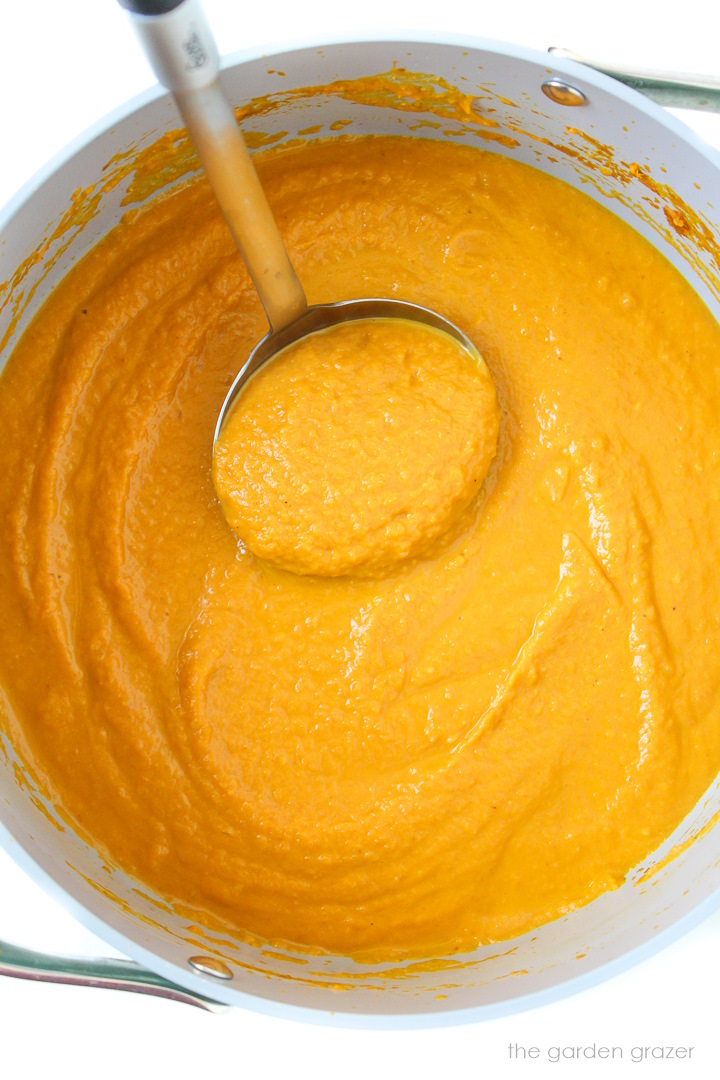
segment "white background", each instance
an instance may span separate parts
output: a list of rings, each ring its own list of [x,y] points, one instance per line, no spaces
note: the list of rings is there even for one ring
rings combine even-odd
[[[479,1077],[610,1076],[614,1071],[645,1077],[686,1075],[701,1078],[720,1075],[717,973],[720,960],[720,915],[716,915],[671,947],[623,975],[557,1004],[501,1020],[448,1029],[412,1031],[355,1031],[282,1021],[236,1010],[214,1017],[187,1006],[121,993],[44,985],[0,978],[0,1076],[114,1076],[313,1078]],[[559,44],[616,63],[716,74],[720,27],[717,2],[649,3],[624,0],[540,2],[536,0],[456,0],[453,5],[421,0],[366,0],[354,5],[316,0],[252,4],[245,0],[204,0],[222,52],[292,43],[293,39],[389,30],[467,34],[514,41],[540,49]],[[52,155],[94,121],[154,81],[122,12],[112,0],[4,0],[0,4],[0,206]],[[69,953],[112,954],[43,893],[0,850],[0,937],[35,947]],[[611,1044],[624,1046],[627,1058],[621,1065],[600,1061],[508,1061],[509,1042],[535,1046]],[[692,1061],[629,1062],[631,1046],[694,1045]],[[689,114],[685,119],[720,148],[720,118]]]

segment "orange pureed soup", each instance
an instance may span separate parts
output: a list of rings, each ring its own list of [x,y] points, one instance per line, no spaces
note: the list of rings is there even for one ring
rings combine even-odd
[[[611,890],[679,824],[720,768],[720,577],[720,331],[681,275],[632,230],[577,190],[509,159],[454,144],[376,137],[266,152],[256,160],[310,303],[368,295],[397,296],[438,310],[471,336],[485,361],[495,392],[473,398],[476,373],[377,363],[362,393],[362,362],[352,350],[320,379],[340,421],[318,420],[318,362],[300,356],[288,382],[281,362],[255,390],[256,426],[267,443],[244,447],[255,468],[242,511],[285,547],[281,564],[251,554],[223,516],[211,475],[212,433],[228,384],[266,327],[258,299],[205,182],[193,182],[129,215],[56,288],[15,350],[1,379],[0,681],[12,709],[4,720],[13,741],[55,801],[108,858],[179,907],[248,937],[360,957],[428,956],[520,934]],[[362,491],[402,490],[402,470],[415,477],[436,476],[432,506],[448,507],[447,529],[416,543],[413,508],[397,500],[364,530],[360,562],[345,562]],[[286,482],[311,545],[311,561],[298,564],[276,492]],[[477,427],[473,453],[490,453],[481,469],[463,466],[457,423]],[[427,424],[407,396],[414,370],[427,406]],[[384,393],[389,421],[392,438],[379,439],[377,418]],[[401,542],[377,559],[391,522]],[[469,497],[454,468],[480,481]],[[312,443],[296,438],[307,416]]]

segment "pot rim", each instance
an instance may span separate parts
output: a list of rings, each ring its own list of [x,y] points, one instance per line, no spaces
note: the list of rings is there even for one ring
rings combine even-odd
[[[309,35],[235,51],[221,58],[221,71],[260,59],[269,61],[278,56],[307,49],[321,50],[332,46],[373,44],[377,43],[421,45],[440,45],[481,50],[535,63],[545,62],[549,74],[555,71],[609,93],[661,123],[703,155],[720,170],[720,149],[715,148],[686,123],[658,104],[615,79],[581,63],[551,53],[501,40],[457,33],[406,31],[401,28],[384,30],[372,39],[366,33],[329,35],[321,40]],[[100,117],[71,140],[28,178],[0,209],[0,231],[37,189],[71,158],[114,125],[144,106],[170,94],[160,83],[155,83]]]

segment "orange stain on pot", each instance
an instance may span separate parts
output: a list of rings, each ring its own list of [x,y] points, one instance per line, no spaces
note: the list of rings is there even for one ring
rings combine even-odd
[[[672,847],[667,854],[647,868],[641,875],[634,880],[633,885],[642,885],[650,881],[680,855],[689,849],[691,845],[715,828],[720,820],[720,810],[717,810],[702,826],[691,831],[689,835]]]

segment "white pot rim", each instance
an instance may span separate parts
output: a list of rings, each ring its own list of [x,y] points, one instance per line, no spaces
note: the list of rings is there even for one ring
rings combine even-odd
[[[421,32],[399,28],[382,30],[373,38],[364,30],[354,34],[330,34],[320,40],[309,34],[233,52],[222,58],[222,69],[232,68],[248,62],[264,59],[269,61],[278,56],[307,49],[317,51],[334,46],[384,43],[450,46],[489,52],[528,62],[542,64],[554,73],[562,74],[607,92],[658,121],[704,156],[720,170],[720,150],[712,146],[683,121],[661,106],[609,76],[574,61],[535,49],[502,40],[449,32]],[[71,158],[81,151],[97,137],[142,107],[167,95],[168,91],[158,83],[130,98],[100,118],[71,140],[32,175],[0,209],[0,231],[43,183]]]

